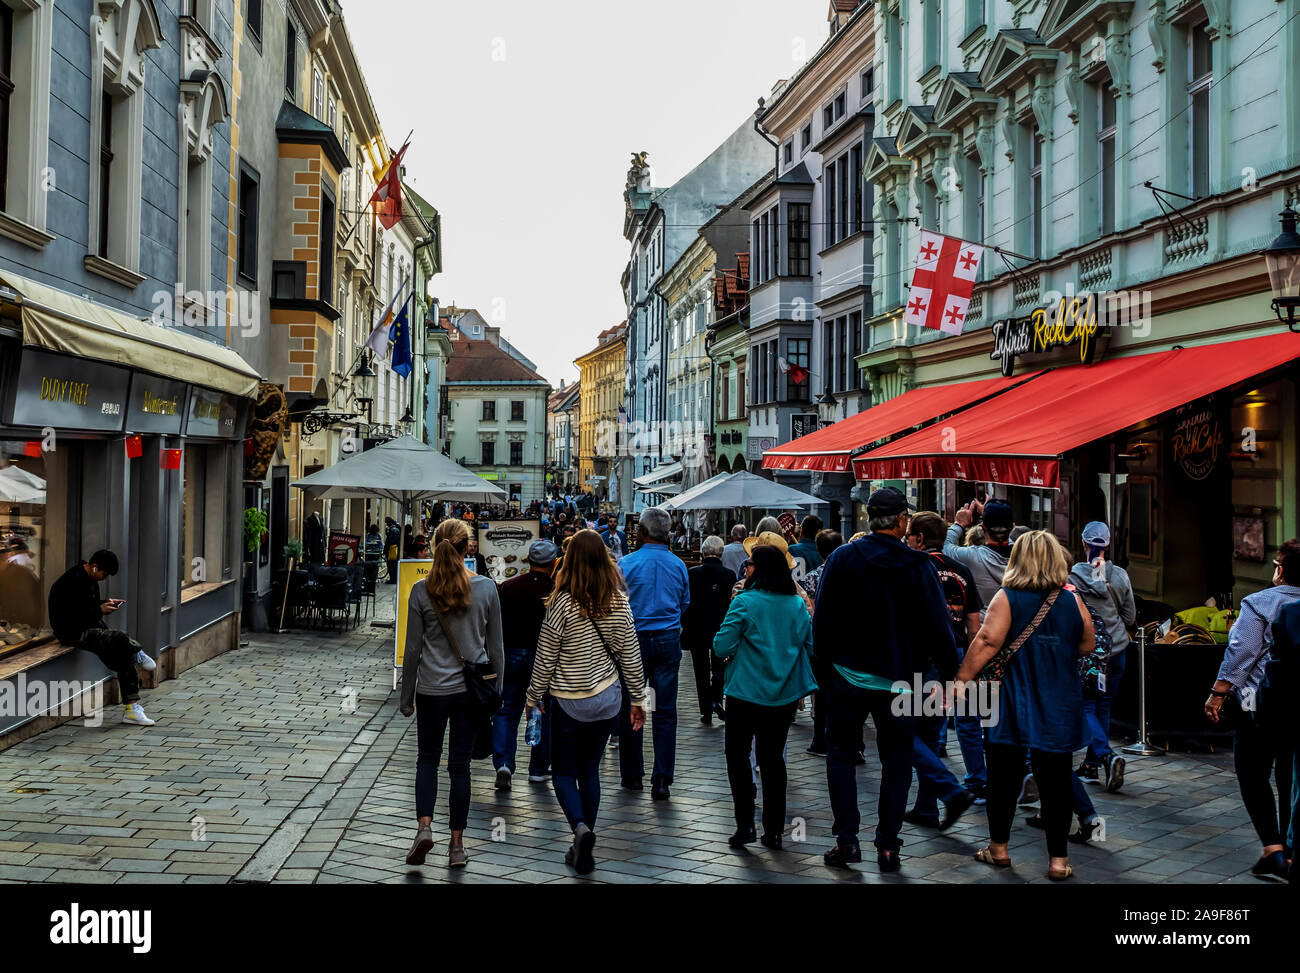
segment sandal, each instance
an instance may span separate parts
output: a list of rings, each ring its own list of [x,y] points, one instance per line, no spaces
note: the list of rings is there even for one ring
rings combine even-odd
[[[1068,879],[1073,875],[1074,871],[1071,865],[1067,864],[1063,869],[1048,868],[1047,877],[1053,881],[1063,881]]]
[[[975,853],[975,859],[998,868],[1010,868],[1012,865],[1012,860],[1008,857],[999,858],[994,856],[989,847],[986,846]]]

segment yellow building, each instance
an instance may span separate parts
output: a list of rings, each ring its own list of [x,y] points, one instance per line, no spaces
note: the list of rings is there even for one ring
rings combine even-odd
[[[618,482],[610,480],[614,467],[619,411],[624,401],[626,342],[626,322],[600,333],[596,348],[574,360],[580,371],[580,413],[578,455],[579,482],[582,490],[589,490],[600,499],[618,503]]]

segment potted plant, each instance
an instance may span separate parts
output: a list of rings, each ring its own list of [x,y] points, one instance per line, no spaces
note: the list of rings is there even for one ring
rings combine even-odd
[[[284,557],[293,559],[296,562],[301,563],[303,557],[304,549],[302,541],[298,538],[292,538],[285,544],[284,551]]]
[[[243,527],[246,550],[250,555],[255,553],[262,545],[267,534],[268,520],[264,511],[255,507],[250,507],[245,509],[243,517]]]

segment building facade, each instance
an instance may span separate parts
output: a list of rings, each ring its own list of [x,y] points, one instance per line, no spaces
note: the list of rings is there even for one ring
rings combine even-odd
[[[771,149],[750,117],[704,160],[669,188],[656,188],[646,154],[635,155],[626,182],[624,235],[632,250],[622,278],[628,326],[625,394],[633,444],[619,477],[624,482],[642,479],[662,464],[672,464],[665,445],[667,405],[668,306],[657,289],[667,269],[673,266],[695,241],[700,228],[717,214],[717,207],[728,203],[770,167]],[[630,499],[637,511],[659,494],[644,494]]]
[[[854,362],[862,347],[863,324],[872,315],[872,187],[863,179],[864,160],[873,135],[875,4],[849,1],[830,5],[830,37],[793,78],[779,86],[761,110],[760,124],[776,144],[775,180],[747,202],[751,224],[751,383],[750,442],[762,448],[785,443],[819,426],[849,418],[870,404],[870,392]],[[835,523],[849,506],[852,477],[782,469],[775,476],[797,488],[823,496],[831,506],[818,512]]]
[[[452,351],[445,370],[449,404],[448,445],[452,459],[505,490],[511,503],[525,506],[545,496],[547,404],[551,389],[547,381],[492,340],[494,328],[483,339],[471,339],[457,327],[451,331]]]
[[[85,3],[37,0],[4,6],[3,115],[0,223],[0,541],[21,556],[0,562],[0,680],[47,685],[51,711],[0,714],[0,747],[50,724],[70,687],[113,681],[97,658],[54,639],[47,610],[49,587],[65,571],[102,547],[116,551],[122,568],[102,592],[126,602],[111,624],[129,631],[160,664],[149,680],[168,678],[238,644],[242,549],[240,491],[244,429],[262,374],[228,346],[230,297],[225,289],[232,89],[232,11],[229,2],[199,2],[178,10],[146,0]]]
[[[1051,529],[1072,548],[1084,521],[1106,518],[1116,530],[1114,556],[1128,568],[1139,594],[1180,609],[1214,596],[1222,603],[1268,584],[1270,550],[1296,533],[1295,368],[1291,353],[1267,342],[1279,329],[1260,252],[1278,233],[1277,213],[1300,196],[1300,134],[1293,119],[1300,45],[1295,3],[1162,0],[951,4],[900,2],[876,4],[875,134],[865,167],[874,188],[873,305],[856,362],[876,404],[1005,374],[1030,383],[952,417],[853,459],[863,492],[895,478],[922,504],[950,515],[979,489],[1009,497],[1018,523]],[[961,331],[955,337],[910,323],[908,293],[924,233],[939,233],[987,247]],[[1052,409],[1061,419],[1035,443],[1028,423],[1005,443],[986,438],[999,407],[1032,399],[1025,420]],[[1089,367],[1099,375],[1128,374],[1092,391],[1129,410],[1072,427],[1065,421],[1089,392]],[[1179,354],[1190,364],[1181,383],[1190,400],[1158,397],[1158,374]],[[1072,315],[1046,346],[1033,337],[1033,313]],[[1206,530],[1179,530],[1208,509],[1233,512]],[[937,438],[946,428],[956,437],[944,455]],[[1191,366],[1207,346],[1215,367]]]
[[[579,478],[578,445],[581,422],[581,382],[576,382],[566,386],[561,379],[561,387],[548,397],[547,412],[547,486],[565,493],[580,492],[583,486]]]
[[[574,361],[580,371],[581,398],[579,408],[580,419],[577,452],[579,484],[602,501],[617,507],[631,503],[627,493],[630,483],[624,476],[622,464],[626,422],[625,391],[627,325],[622,323],[599,334],[596,347]]]

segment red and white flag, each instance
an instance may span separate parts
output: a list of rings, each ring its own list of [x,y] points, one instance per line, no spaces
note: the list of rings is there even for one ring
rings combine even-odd
[[[402,159],[409,146],[409,140],[394,156],[367,204],[376,206],[376,216],[386,230],[390,230],[401,220],[403,213],[401,173]]]
[[[937,330],[953,335],[961,335],[972,292],[984,251],[981,245],[922,230],[920,250],[904,314],[904,322]]]
[[[793,384],[799,385],[806,381],[809,376],[809,371],[804,367],[791,363],[785,357],[777,357],[777,363],[779,368],[783,374],[787,374],[790,378]]]

